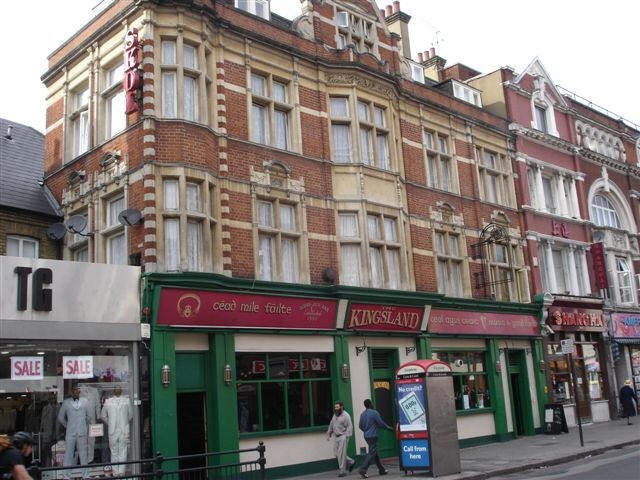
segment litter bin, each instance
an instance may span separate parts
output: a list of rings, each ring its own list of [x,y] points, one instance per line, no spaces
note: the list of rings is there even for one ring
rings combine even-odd
[[[458,473],[461,469],[451,366],[443,362],[432,360],[416,360],[402,365],[396,372],[396,395],[399,421],[398,430],[400,469],[406,471],[430,471],[434,477]]]

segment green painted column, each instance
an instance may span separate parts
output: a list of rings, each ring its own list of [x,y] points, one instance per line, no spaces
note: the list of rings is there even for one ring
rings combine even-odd
[[[151,383],[152,393],[151,397],[152,413],[152,441],[154,452],[159,452],[165,457],[178,455],[178,442],[176,387],[176,363],[174,337],[174,332],[154,331],[152,337],[151,353],[152,357],[151,368]],[[171,383],[166,387],[162,385],[162,369],[165,364],[171,369]],[[171,468],[165,465],[165,470]]]
[[[547,401],[547,387],[545,371],[541,367],[544,357],[543,343],[541,339],[537,339],[533,341],[533,354],[534,372],[538,405],[541,425],[541,428],[544,428],[544,406]]]
[[[233,333],[227,332],[210,334],[210,348],[208,357],[207,380],[207,408],[208,434],[208,451],[224,451],[237,450],[239,446],[239,433],[237,407],[235,345]],[[227,463],[238,462],[239,454],[231,454],[218,457],[219,463]],[[231,370],[231,382],[228,386],[224,380],[224,370],[227,363]]]
[[[498,339],[489,339],[487,353],[488,359],[488,363],[490,390],[493,393],[492,404],[494,408],[494,420],[496,435],[499,441],[506,441],[510,439],[508,428],[506,412],[505,399],[501,375],[500,373],[496,373],[496,364],[500,359]]]
[[[350,379],[352,374],[349,361],[348,340],[348,336],[341,333],[334,336],[334,356],[335,360],[331,367],[331,372],[334,400],[342,400],[346,411],[351,415],[355,433],[357,419],[354,419],[351,384]],[[356,454],[355,439],[355,435],[350,438],[348,449],[348,455],[352,457]],[[346,364],[349,371],[349,377],[346,381],[342,379],[342,364]],[[333,404],[329,407],[333,410]]]
[[[421,335],[416,338],[417,348],[417,359],[431,359],[431,355],[432,351],[431,346],[430,337],[426,335]]]

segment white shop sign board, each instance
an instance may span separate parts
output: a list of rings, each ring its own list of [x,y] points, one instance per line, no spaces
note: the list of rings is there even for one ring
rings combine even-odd
[[[44,367],[43,357],[39,356],[11,356],[11,380],[42,380]]]
[[[94,377],[93,368],[93,356],[63,356],[63,379],[85,379]]]
[[[560,341],[562,352],[562,354],[572,354],[574,349],[574,343],[573,339],[564,339]]]

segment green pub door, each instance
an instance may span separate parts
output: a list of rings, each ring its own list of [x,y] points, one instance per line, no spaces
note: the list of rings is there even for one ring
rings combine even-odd
[[[396,349],[381,349],[369,348],[369,355],[370,371],[372,387],[374,408],[378,410],[383,420],[395,430],[393,432],[379,429],[379,437],[378,446],[379,456],[383,458],[397,455],[397,444],[395,434],[396,417],[395,404],[395,374],[398,364],[398,355]]]

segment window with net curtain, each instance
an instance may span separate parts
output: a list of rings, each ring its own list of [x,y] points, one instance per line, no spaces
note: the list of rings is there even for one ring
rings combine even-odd
[[[608,198],[600,194],[595,194],[591,203],[592,219],[596,224],[598,226],[604,227],[621,228],[621,223],[619,217],[615,208]]]
[[[360,252],[361,246],[361,238],[359,232],[357,213],[339,213],[340,254],[341,261],[340,284],[356,286],[361,285],[361,256]]]
[[[618,278],[618,284],[620,299],[620,303],[629,303],[633,302],[633,290],[631,269],[625,257],[616,257],[616,270]]]
[[[298,257],[298,240],[299,234],[297,226],[295,206],[278,201],[261,200],[257,202],[258,238],[259,247],[258,256],[258,277],[263,280],[277,280],[294,283],[298,281],[299,262]]]
[[[119,213],[126,209],[126,203],[123,195],[108,202],[107,221],[106,228],[113,232],[107,238],[107,263],[114,264],[124,265],[128,264],[126,239],[124,227],[119,224],[118,217]]]

